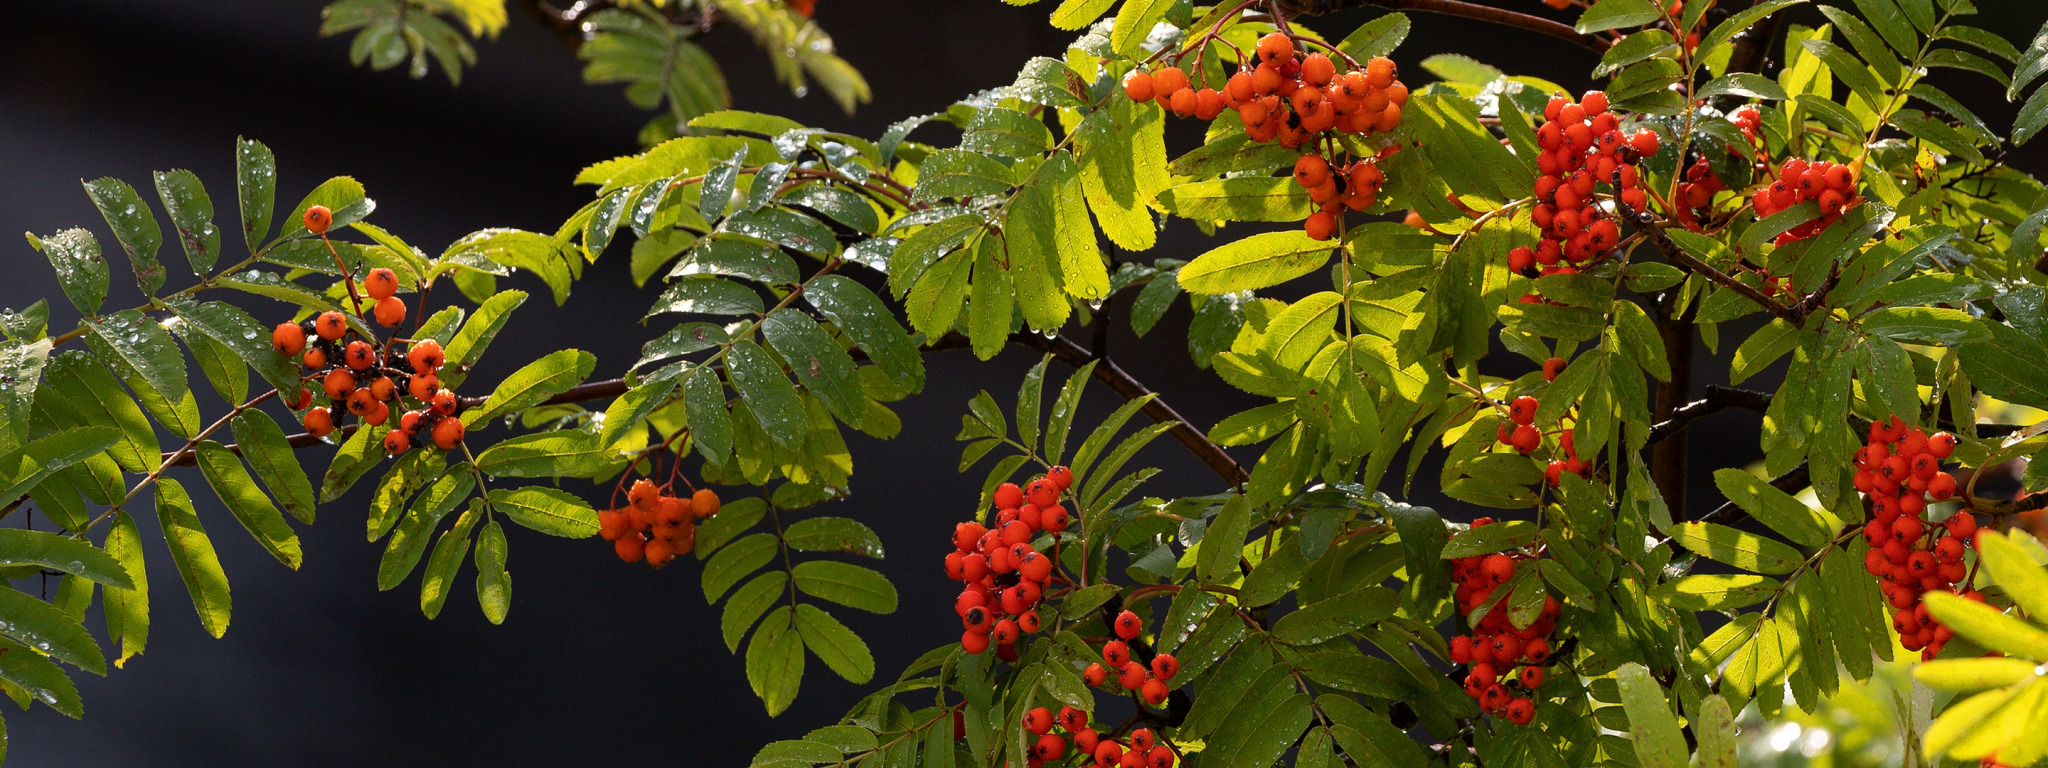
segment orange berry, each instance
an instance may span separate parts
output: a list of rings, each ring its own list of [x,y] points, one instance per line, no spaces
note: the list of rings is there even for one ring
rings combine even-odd
[[[431,400],[436,391],[440,388],[438,377],[431,373],[411,375],[408,384],[408,391],[414,398],[423,402]]]
[[[1195,115],[1198,119],[1207,120],[1212,120],[1220,116],[1227,106],[1225,98],[1219,91],[1205,87],[1196,93],[1196,104]]]
[[[1324,86],[1330,83],[1336,74],[1334,65],[1326,55],[1321,53],[1312,53],[1302,59],[1300,77],[1305,84],[1317,86]]]
[[[377,401],[390,402],[396,395],[396,386],[392,379],[382,376],[371,381],[368,390]]]
[[[326,351],[318,347],[310,347],[305,352],[302,358],[305,369],[316,371],[327,368],[329,363]]]
[[[377,301],[372,310],[372,314],[377,323],[385,327],[395,327],[404,321],[407,315],[407,308],[405,302],[395,296],[387,296]]]
[[[347,333],[348,327],[346,318],[341,312],[335,311],[321,313],[317,318],[315,324],[316,333],[320,338],[330,341],[338,340]]]
[[[363,281],[364,290],[370,297],[379,301],[394,296],[399,286],[397,278],[394,272],[388,268],[379,267],[369,271]]]
[[[316,407],[308,410],[302,419],[302,423],[307,432],[317,438],[325,436],[333,432],[335,425],[330,411],[324,407]]]
[[[360,371],[368,368],[376,362],[376,350],[368,343],[359,340],[350,342],[344,349],[344,362],[349,368]]]
[[[663,567],[673,560],[676,554],[675,549],[668,541],[658,538],[645,544],[643,550],[645,559],[649,565],[655,568]]]
[[[387,433],[383,440],[383,446],[387,454],[395,456],[406,452],[411,446],[411,441],[408,433],[402,430],[394,430]]]
[[[305,228],[312,233],[318,235],[324,234],[332,224],[332,213],[326,206],[314,205],[305,210],[302,218]]]
[[[360,417],[366,417],[373,413],[378,402],[367,388],[353,390],[347,397],[347,407],[348,411]]]
[[[1252,76],[1249,71],[1241,70],[1229,79],[1223,93],[1234,106],[1249,102],[1257,97]]]
[[[1123,84],[1127,96],[1135,102],[1143,103],[1151,100],[1156,97],[1154,78],[1151,74],[1143,71],[1134,71],[1125,80]]]
[[[366,424],[381,426],[386,423],[389,417],[389,407],[384,403],[372,400],[369,412],[361,417]]]
[[[1319,186],[1329,179],[1329,166],[1327,161],[1319,155],[1313,154],[1305,154],[1300,157],[1294,165],[1293,174],[1298,184],[1304,188],[1313,188]]]
[[[1335,235],[1337,227],[1336,217],[1328,211],[1318,211],[1307,218],[1304,227],[1307,235],[1312,239],[1319,241],[1327,241]]]
[[[444,416],[452,416],[459,405],[459,400],[453,392],[444,388],[435,392],[430,402],[431,409]]]
[[[272,340],[274,349],[280,353],[289,356],[299,355],[306,347],[306,335],[304,329],[295,323],[286,322],[278,325],[273,329]]]
[[[1258,41],[1256,51],[1257,55],[1262,62],[1271,62],[1292,59],[1295,54],[1293,43],[1285,34],[1274,32],[1261,37]]]
[[[1396,78],[1396,68],[1393,62],[1387,56],[1374,57],[1367,62],[1366,69],[1368,82],[1372,87],[1384,89],[1394,85]]]
[[[338,368],[329,372],[323,379],[323,388],[325,393],[331,401],[338,402],[344,401],[356,387],[356,378],[350,371]]]
[[[714,491],[708,488],[696,490],[692,495],[689,504],[690,514],[699,519],[710,517],[718,513],[722,505],[720,498]]]
[[[639,535],[625,535],[615,541],[615,552],[621,560],[628,563],[637,562],[644,556],[646,543]]]
[[[432,434],[435,445],[442,450],[451,450],[459,444],[463,438],[465,428],[459,419],[451,418],[443,418],[435,424]]]
[[[1171,93],[1169,100],[1169,105],[1171,109],[1177,116],[1185,118],[1194,116],[1198,108],[1198,98],[1193,90],[1183,87]]]
[[[439,343],[431,338],[414,342],[407,354],[407,359],[416,373],[431,373],[437,371],[446,361],[445,354]]]
[[[1184,71],[1176,67],[1165,67],[1152,73],[1151,77],[1153,83],[1155,98],[1163,98],[1168,97],[1188,87],[1189,80]]]

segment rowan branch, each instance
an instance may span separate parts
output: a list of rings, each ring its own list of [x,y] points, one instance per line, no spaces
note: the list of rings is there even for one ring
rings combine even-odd
[[[1773,299],[1757,288],[1744,283],[1693,257],[1673,242],[1653,215],[1635,211],[1617,198],[1615,203],[1623,216],[1634,221],[1654,247],[1669,260],[1741,295],[1796,327],[1803,326],[1804,315],[1793,308]]]
[[[1415,10],[1466,18],[1514,27],[1565,40],[1596,53],[1603,53],[1613,44],[1604,38],[1579,33],[1570,25],[1537,16],[1459,0],[1277,0],[1276,7],[1287,16],[1316,15],[1357,7],[1376,7],[1397,10]]]
[[[1652,444],[1676,436],[1684,431],[1691,422],[1712,414],[1731,409],[1743,409],[1761,413],[1768,407],[1772,397],[1771,393],[1712,385],[1708,385],[1703,399],[1693,401],[1674,410],[1669,418],[1653,425],[1648,436],[1648,442]]]

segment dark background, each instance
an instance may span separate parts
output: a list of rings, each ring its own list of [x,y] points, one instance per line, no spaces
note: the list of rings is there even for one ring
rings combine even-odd
[[[836,679],[813,658],[799,703],[779,719],[768,719],[717,635],[717,611],[704,604],[693,561],[659,572],[621,565],[602,541],[568,541],[512,530],[513,611],[502,628],[481,619],[466,569],[440,620],[419,615],[416,578],[385,594],[374,589],[380,546],[361,539],[361,488],[302,533],[306,566],[292,574],[262,552],[217,505],[200,505],[234,589],[234,621],[224,640],[203,633],[159,539],[148,550],[153,612],[149,651],[104,679],[78,674],[89,717],[73,722],[46,708],[9,715],[13,766],[113,766],[742,764],[760,744],[832,722],[865,690]],[[452,89],[438,71],[422,81],[349,67],[346,39],[317,39],[320,3],[303,0],[70,0],[11,4],[0,49],[0,234],[89,226],[116,247],[77,182],[106,175],[125,178],[150,199],[149,170],[190,167],[207,182],[226,229],[234,222],[231,143],[238,134],[266,141],[279,158],[281,211],[329,175],[355,175],[380,204],[372,220],[430,252],[484,226],[551,231],[590,194],[568,182],[587,163],[635,151],[634,134],[646,118],[611,87],[585,87],[571,53],[517,10],[500,41],[479,43],[480,64]],[[740,30],[718,29],[707,40],[731,82],[736,105],[872,137],[903,116],[937,111],[965,93],[1008,83],[1027,56],[1058,55],[1073,36],[1045,24],[1050,2],[1019,9],[987,0],[822,0],[818,18],[874,86],[875,100],[850,118],[821,96],[794,100]],[[903,601],[893,617],[834,611],[868,639],[885,679],[922,651],[958,636],[938,561],[953,521],[967,517],[982,472],[958,475],[955,433],[966,399],[985,387],[1007,406],[1035,354],[1012,348],[988,366],[959,351],[930,354],[927,391],[899,405],[904,435],[890,442],[854,437],[857,495],[833,511],[866,521],[881,533]],[[565,308],[553,308],[536,280],[511,281],[535,294],[487,359],[480,386],[543,351],[575,345],[599,356],[597,379],[617,375],[660,330],[635,324],[653,293],[632,289],[621,247],[587,271]],[[1426,53],[1458,50],[1505,69],[1583,89],[1592,55],[1523,31],[1416,13],[1414,31],[1398,57],[1415,85],[1428,79],[1413,63]],[[1199,426],[1257,403],[1191,367],[1180,339],[1188,317],[1184,302],[1146,339],[1115,333],[1111,351]],[[1712,505],[1711,469],[1749,461],[1756,415],[1730,413],[1694,425],[1693,505]],[[0,251],[0,305],[18,307],[52,296],[58,329],[76,321],[42,258],[17,239]],[[1154,494],[1215,492],[1215,478],[1165,439],[1140,460],[1168,469],[1146,489]],[[1989,80],[1946,72],[1938,80],[1996,126],[2010,125],[2012,109]],[[2024,43],[2048,10],[2020,2],[1983,2],[1978,23]],[[1187,258],[1211,246],[1189,228],[1174,228],[1152,254]],[[1338,38],[1374,13],[1359,10],[1309,23]],[[138,300],[118,263],[110,308]],[[1695,385],[1719,382],[1724,364],[1702,357]],[[1099,419],[1116,401],[1098,387],[1087,407]],[[202,385],[202,409],[217,414],[224,406]],[[2014,163],[2037,170],[2041,151],[2032,147]],[[1441,503],[1448,518],[1470,519],[1477,511]],[[1534,0],[1496,0],[1495,4],[1542,11]],[[175,243],[165,244],[166,264],[184,263]],[[1192,136],[1175,135],[1175,153],[1192,147]],[[327,451],[301,454],[317,471]],[[601,502],[603,488],[569,487]]]

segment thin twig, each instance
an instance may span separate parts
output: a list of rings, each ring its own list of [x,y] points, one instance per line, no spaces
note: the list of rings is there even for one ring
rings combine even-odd
[[[1635,222],[1645,234],[1650,243],[1669,260],[1737,293],[1797,327],[1803,324],[1804,316],[1763,293],[1757,288],[1744,283],[1691,256],[1670,239],[1652,214],[1636,212],[1617,199],[1615,203],[1625,217]]]
[[[1712,385],[1708,385],[1703,399],[1693,401],[1674,410],[1670,417],[1653,425],[1648,436],[1648,442],[1653,444],[1682,433],[1692,421],[1727,409],[1743,409],[1762,413],[1769,405],[1772,398],[1771,393]]]

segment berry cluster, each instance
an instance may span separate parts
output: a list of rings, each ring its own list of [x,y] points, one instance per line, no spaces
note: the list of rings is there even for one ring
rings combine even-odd
[[[1068,467],[1057,466],[1022,487],[1010,482],[999,485],[991,496],[998,511],[994,529],[973,521],[958,523],[952,537],[956,549],[944,558],[947,577],[966,585],[954,605],[965,627],[960,644],[967,653],[983,653],[993,642],[1002,661],[1016,659],[1015,645],[1021,634],[1036,634],[1042,623],[1035,609],[1056,574],[1053,558],[1040,552],[1031,545],[1041,532],[1053,534],[1055,543],[1070,523],[1069,514],[1059,501],[1074,479]]]
[[[1124,82],[1125,93],[1137,102],[1155,100],[1178,116],[1213,120],[1226,109],[1236,110],[1248,137],[1259,142],[1277,142],[1288,149],[1309,148],[1309,152],[1295,167],[1294,176],[1320,208],[1305,221],[1305,231],[1316,240],[1327,240],[1338,231],[1337,214],[1345,209],[1362,210],[1374,204],[1384,178],[1372,159],[1340,158],[1337,140],[1341,135],[1367,136],[1396,129],[1410,92],[1398,79],[1395,64],[1387,57],[1374,57],[1361,65],[1344,56],[1351,69],[1340,73],[1328,54],[1299,52],[1288,34],[1274,32],[1261,37],[1255,49],[1256,65],[1242,63],[1220,91],[1205,85],[1197,90],[1182,69],[1174,66],[1132,73]]]
[[[1859,202],[1861,198],[1855,196],[1855,176],[1848,166],[1821,160],[1810,161],[1800,158],[1792,158],[1785,161],[1777,171],[1777,178],[1769,186],[1757,191],[1752,198],[1758,217],[1765,217],[1810,200],[1818,204],[1820,216],[1778,236],[1776,244],[1782,246],[1790,242],[1815,235],[1840,218],[1843,211]]]
[[[324,437],[337,429],[335,406],[340,405],[366,425],[383,425],[389,421],[393,404],[402,407],[408,393],[419,407],[401,414],[398,427],[384,437],[385,451],[394,455],[408,451],[423,433],[439,449],[451,450],[461,442],[466,428],[455,416],[462,404],[454,392],[440,387],[438,372],[447,360],[439,342],[429,339],[413,341],[402,354],[394,348],[397,338],[379,341],[351,328],[347,316],[338,311],[328,311],[302,323],[285,322],[274,327],[271,340],[275,351],[302,363],[305,381],[318,380],[328,404],[313,407],[313,394],[303,387],[290,407],[304,410],[302,425],[314,437]],[[367,314],[383,327],[397,326],[408,316],[408,306],[396,296],[400,284],[394,272],[386,267],[369,270],[362,283],[363,293],[373,302]],[[306,229],[322,237],[332,222],[330,210],[318,205],[308,208],[303,218]],[[352,275],[342,272],[352,300],[361,303]]]
[[[1054,732],[1055,726],[1069,734],[1075,754],[1093,762],[1099,768],[1171,768],[1177,759],[1174,750],[1160,742],[1150,729],[1141,728],[1134,730],[1122,741],[1106,737],[1089,727],[1089,714],[1072,707],[1062,707],[1056,715],[1047,707],[1038,707],[1026,712],[1022,720],[1023,730],[1038,737],[1031,747],[1027,768],[1038,768],[1047,763],[1053,763],[1068,755],[1069,737]]]
[[[1700,229],[1699,219],[1701,211],[1711,207],[1714,194],[1726,190],[1725,184],[1714,174],[1705,158],[1698,158],[1686,170],[1683,181],[1678,184],[1672,204],[1673,214],[1680,223],[1688,228],[1696,231]]]
[[[667,486],[657,486],[649,479],[638,479],[628,492],[628,506],[599,512],[600,536],[614,543],[615,552],[623,562],[632,563],[644,559],[653,567],[661,569],[676,557],[693,552],[698,521],[715,515],[721,507],[721,500],[711,488],[699,489],[687,498],[669,495]]]
[[[1136,640],[1143,631],[1143,621],[1133,612],[1125,609],[1112,621],[1112,629],[1119,639],[1106,642],[1102,650],[1102,663],[1090,663],[1083,673],[1083,681],[1092,687],[1100,687],[1106,683],[1112,670],[1116,671],[1118,684],[1125,690],[1137,692],[1147,703],[1156,706],[1165,702],[1172,690],[1169,684],[1179,671],[1178,659],[1168,654],[1156,654],[1149,665],[1132,658],[1128,642]]]
[[[1562,95],[1554,96],[1545,107],[1545,123],[1537,130],[1539,175],[1534,184],[1535,207],[1531,211],[1532,220],[1544,234],[1536,248],[1515,247],[1507,258],[1511,271],[1530,276],[1571,273],[1602,258],[1620,242],[1619,228],[1598,199],[1603,193],[1615,195],[1632,210],[1644,211],[1648,200],[1635,167],[1641,158],[1655,153],[1659,146],[1658,134],[1646,128],[1624,136],[1617,116],[1608,110],[1608,98],[1603,91],[1587,91],[1577,103]],[[1526,294],[1521,301],[1529,304],[1542,299]]]
[[[1479,702],[1485,712],[1523,726],[1533,719],[1536,707],[1532,697],[1547,677],[1544,668],[1552,658],[1550,640],[1561,606],[1547,594],[1539,617],[1527,627],[1515,628],[1509,620],[1505,593],[1495,593],[1516,575],[1517,562],[1531,557],[1520,553],[1499,553],[1453,559],[1453,572],[1459,611],[1468,617],[1482,608],[1489,608],[1470,635],[1453,636],[1449,645],[1453,663],[1470,665],[1462,684],[1466,693]],[[1474,529],[1494,522],[1489,517],[1473,521]]]
[[[1945,501],[1959,490],[1953,476],[1939,468],[1941,461],[1951,455],[1957,442],[1952,435],[1940,431],[1930,436],[1893,415],[1888,421],[1873,422],[1866,446],[1855,454],[1854,488],[1870,497],[1872,516],[1863,529],[1870,548],[1865,556],[1866,571],[1880,578],[1881,593],[1896,611],[1892,622],[1906,649],[1920,651],[1924,659],[1934,659],[1954,632],[1932,617],[1922,599],[1927,592],[1943,589],[1982,603],[1982,595],[1969,587],[1974,576],[1963,562],[1978,527],[1974,516],[1966,511],[1955,513],[1942,525],[1930,526],[1922,519],[1929,501]]]
[[[1507,411],[1509,419],[1500,424],[1497,435],[1498,442],[1526,455],[1535,452],[1542,444],[1544,434],[1532,423],[1541,403],[1536,397],[1523,395],[1510,402]],[[1592,466],[1580,460],[1576,452],[1573,433],[1571,429],[1559,429],[1558,436],[1559,455],[1564,458],[1551,460],[1546,467],[1546,478],[1549,485],[1557,487],[1564,472],[1590,477]],[[1562,358],[1549,358],[1544,364],[1544,374],[1547,381],[1553,381],[1566,365]]]

